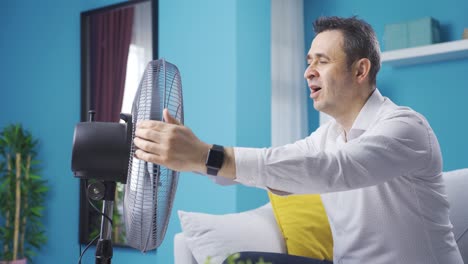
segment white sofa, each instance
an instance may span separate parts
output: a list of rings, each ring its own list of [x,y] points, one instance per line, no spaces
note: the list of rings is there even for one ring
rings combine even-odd
[[[188,241],[183,232],[176,234],[174,240],[174,256],[175,264],[197,264],[197,258],[199,264],[203,264],[205,259],[200,256],[207,254],[214,257],[210,263],[215,264],[220,263],[223,257],[219,256],[228,252],[249,251],[259,251],[285,253],[286,251],[281,234],[276,224],[270,203],[253,210],[234,214],[222,215],[218,216],[205,214],[193,213],[178,213],[185,219],[181,219],[182,226],[192,223],[196,226],[195,230],[188,237],[193,240]],[[461,169],[443,173],[446,185],[449,203],[451,207],[450,212],[450,218],[453,225],[453,231],[463,258],[464,262],[468,264],[468,207],[466,206],[468,199],[468,169]],[[216,243],[204,245],[205,240],[212,240]],[[233,230],[227,232],[228,228]],[[192,246],[191,250],[188,245]],[[224,221],[225,225],[221,225]]]

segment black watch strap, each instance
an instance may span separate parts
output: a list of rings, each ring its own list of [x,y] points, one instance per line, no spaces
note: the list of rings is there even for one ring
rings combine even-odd
[[[217,176],[217,175],[219,171],[219,169],[207,167],[207,173],[208,175]]]
[[[224,152],[224,147],[220,145],[213,144],[212,148],[210,149],[206,160],[207,174],[210,175],[216,176],[221,168],[224,162],[225,155]]]

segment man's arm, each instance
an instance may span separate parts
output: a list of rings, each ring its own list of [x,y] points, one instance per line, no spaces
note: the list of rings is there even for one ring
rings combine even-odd
[[[317,149],[310,143],[311,137],[283,146],[261,149],[235,148],[236,160],[236,181],[246,185],[279,190],[296,194],[307,193],[324,193],[350,190],[377,185],[400,176],[408,176],[424,178],[439,175],[441,168],[440,150],[435,135],[425,121],[412,112],[404,109],[385,116],[380,122],[358,138],[350,141],[339,147],[322,150]]]
[[[192,171],[206,174],[206,168],[205,163],[208,152],[212,146],[198,139],[190,129],[182,125],[164,109],[163,115],[166,122],[154,121],[151,120],[143,121],[137,124],[136,135],[134,141],[135,145],[138,149],[135,153],[136,157],[143,160],[164,166],[170,169],[178,171]],[[235,155],[232,147],[225,147],[225,159],[222,167],[218,173],[219,176],[232,180],[236,179]]]
[[[226,148],[226,156],[225,163],[219,173],[220,176],[246,185],[292,193],[320,193],[350,190],[380,184],[399,176],[417,172],[433,175],[439,171],[441,166],[440,151],[435,136],[426,123],[409,111],[400,111],[381,120],[379,124],[357,139],[349,142],[336,151],[318,151],[310,147],[307,139],[279,147],[263,149],[237,148]],[[140,149],[135,153],[138,158],[179,171],[194,171],[206,174],[205,162],[210,145],[199,140],[189,128],[176,124],[176,121],[165,113],[165,119],[169,122],[145,121],[140,123],[136,132],[135,145]]]

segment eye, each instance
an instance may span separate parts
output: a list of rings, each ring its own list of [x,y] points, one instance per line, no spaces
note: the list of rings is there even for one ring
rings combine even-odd
[[[325,60],[319,60],[319,64],[324,64],[329,63]]]

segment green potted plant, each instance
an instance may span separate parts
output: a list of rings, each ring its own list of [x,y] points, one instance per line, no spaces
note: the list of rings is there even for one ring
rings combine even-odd
[[[39,174],[39,163],[36,159],[37,142],[28,131],[24,130],[20,124],[6,126],[0,133],[0,221],[1,225],[0,230],[0,264],[4,264],[8,263],[21,264],[26,263],[27,258],[30,260],[47,240],[41,220],[45,201],[45,197],[48,190],[46,183]]]
[[[258,260],[259,261],[255,261],[255,262],[250,259],[245,260],[247,261],[239,260],[238,260],[240,257],[240,253],[236,253],[229,256],[228,256],[226,260],[227,264],[273,264],[270,262],[265,262],[261,256]],[[211,264],[211,257],[207,257],[207,258],[204,263],[205,264]]]

